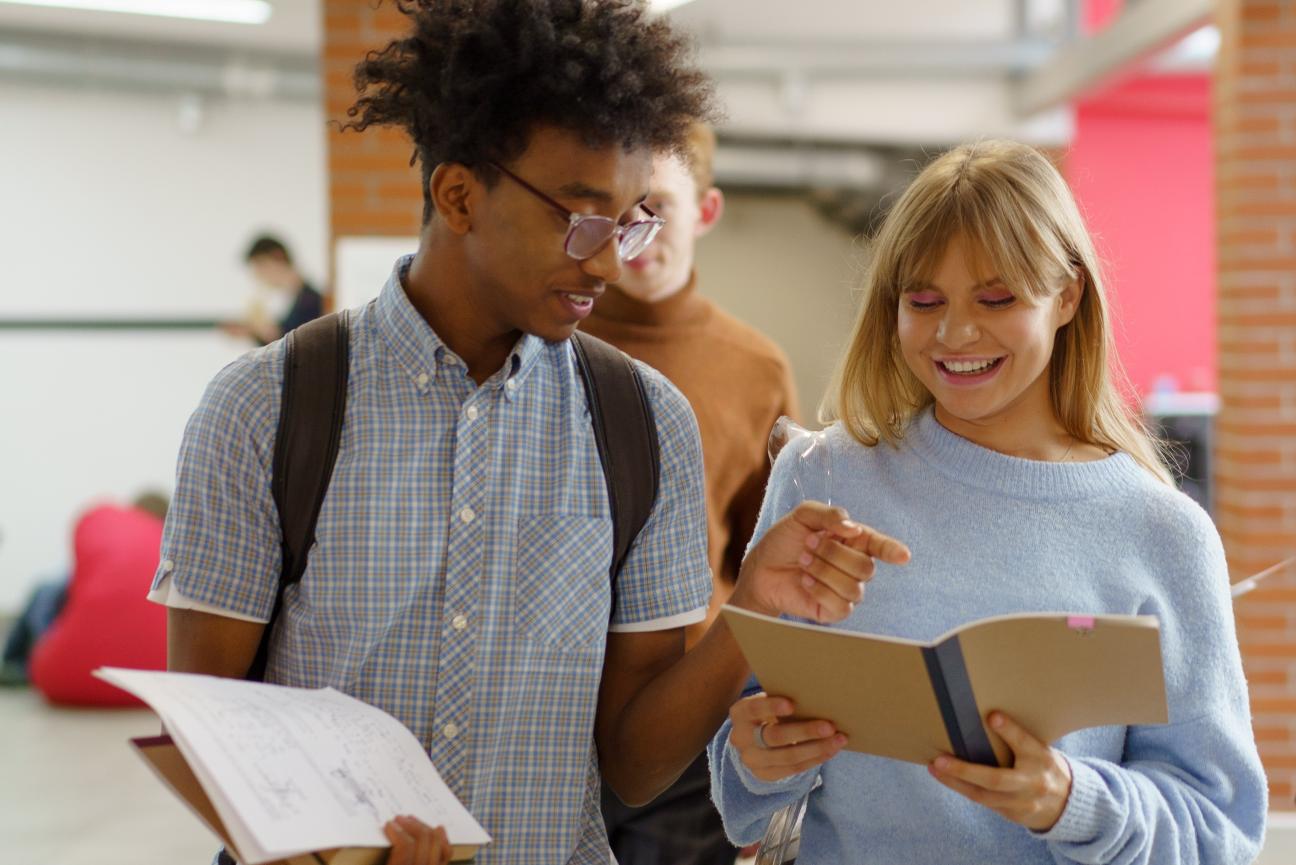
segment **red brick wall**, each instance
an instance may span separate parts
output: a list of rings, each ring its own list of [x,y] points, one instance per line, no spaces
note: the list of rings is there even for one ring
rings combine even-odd
[[[1296,552],[1296,5],[1288,0],[1221,0],[1218,13],[1222,39],[1215,89],[1219,384],[1222,401],[1217,430],[1216,471],[1217,520],[1236,580]],[[1237,600],[1237,618],[1251,692],[1256,734],[1269,775],[1274,809],[1291,810],[1296,789],[1296,574],[1279,574],[1265,587]]]
[[[372,0],[324,0],[323,70],[325,77],[326,115],[330,121],[328,135],[328,174],[332,237],[379,235],[414,236],[419,230],[423,206],[419,170],[409,165],[413,145],[402,131],[388,127],[374,127],[362,133],[339,131],[338,125],[347,120],[346,112],[356,99],[352,71],[368,51],[380,49],[408,31],[408,19],[397,11],[394,2],[388,0],[375,9]]]

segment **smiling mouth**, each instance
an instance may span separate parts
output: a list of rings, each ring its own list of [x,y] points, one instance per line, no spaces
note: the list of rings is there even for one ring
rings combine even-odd
[[[974,377],[985,374],[999,367],[1005,358],[1000,358],[970,361],[958,361],[954,360],[936,361],[936,365],[943,371],[953,376]]]
[[[591,308],[595,300],[595,296],[563,292],[562,296],[575,307],[582,310]]]

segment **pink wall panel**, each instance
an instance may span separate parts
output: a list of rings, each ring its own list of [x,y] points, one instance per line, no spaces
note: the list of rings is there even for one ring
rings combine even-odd
[[[1115,309],[1118,351],[1136,389],[1145,395],[1161,377],[1172,377],[1180,390],[1216,390],[1214,195],[1210,81],[1206,75],[1138,77],[1102,91],[1077,105],[1076,136],[1063,167],[1098,243]]]

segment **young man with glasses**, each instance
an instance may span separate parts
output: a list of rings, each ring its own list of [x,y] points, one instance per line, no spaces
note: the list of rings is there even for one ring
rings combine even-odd
[[[709,561],[713,578],[713,593],[706,620],[686,627],[686,646],[700,639],[734,590],[742,558],[754,530],[770,468],[767,452],[767,438],[779,416],[798,414],[790,365],[782,351],[768,338],[737,319],[699,292],[694,264],[696,243],[717,225],[724,209],[724,196],[713,182],[715,136],[708,126],[698,122],[688,131],[686,159],[668,153],[655,156],[647,206],[666,221],[650,248],[623,265],[621,278],[609,287],[581,328],[655,368],[681,390],[696,415],[702,443],[707,503]],[[673,786],[644,808],[629,808],[605,791],[604,812],[611,844],[620,865],[732,865],[737,851],[726,839],[720,816],[712,802],[707,762],[704,754],[694,761]]]
[[[702,465],[695,420],[682,396],[659,375],[640,366],[660,442],[661,484],[653,510],[617,577],[615,607],[608,577],[613,541],[607,490],[569,337],[608,285],[621,276],[622,257],[642,250],[661,223],[644,205],[654,151],[680,149],[687,126],[708,112],[706,78],[685,64],[682,40],[634,0],[432,0],[401,5],[415,30],[358,65],[354,128],[393,123],[409,132],[424,176],[425,222],[417,254],[399,261],[376,301],[350,313],[350,374],[339,453],[302,581],[286,593],[271,644],[266,680],[296,686],[331,685],[393,713],[420,738],[448,785],[493,836],[477,863],[607,863],[610,855],[599,811],[599,772],[627,803],[644,803],[666,787],[699,754],[742,689],[748,669],[729,632],[717,625],[685,655],[682,628],[704,617],[709,593]],[[281,541],[269,482],[284,351],[278,342],[244,357],[217,375],[186,430],[154,597],[169,605],[169,662],[174,669],[240,677],[247,670],[274,602]],[[782,522],[746,560],[732,601],[760,611],[840,620],[860,598],[876,557],[900,561],[904,547],[824,506],[807,505]],[[426,863],[441,856],[428,826],[389,823],[395,862]]]

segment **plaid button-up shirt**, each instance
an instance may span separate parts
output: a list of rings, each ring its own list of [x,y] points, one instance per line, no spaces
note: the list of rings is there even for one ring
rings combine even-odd
[[[523,336],[502,368],[480,386],[410,304],[401,285],[402,259],[377,299],[351,315],[350,375],[341,448],[302,582],[287,590],[266,679],[300,687],[332,686],[389,711],[417,734],[449,786],[494,837],[478,863],[605,863],[611,859],[599,809],[599,783],[593,728],[607,630],[660,630],[701,620],[711,588],[706,549],[702,462],[695,420],[683,396],[653,369],[639,365],[655,415],[661,450],[661,488],[657,502],[618,579],[615,610],[610,610],[611,524],[607,490],[571,345]],[[284,347],[279,342],[245,355],[216,376],[188,424],[179,456],[176,489],[151,597],[174,606],[190,606],[263,621],[269,619],[280,570],[280,532],[271,490],[271,463],[280,402]]]

